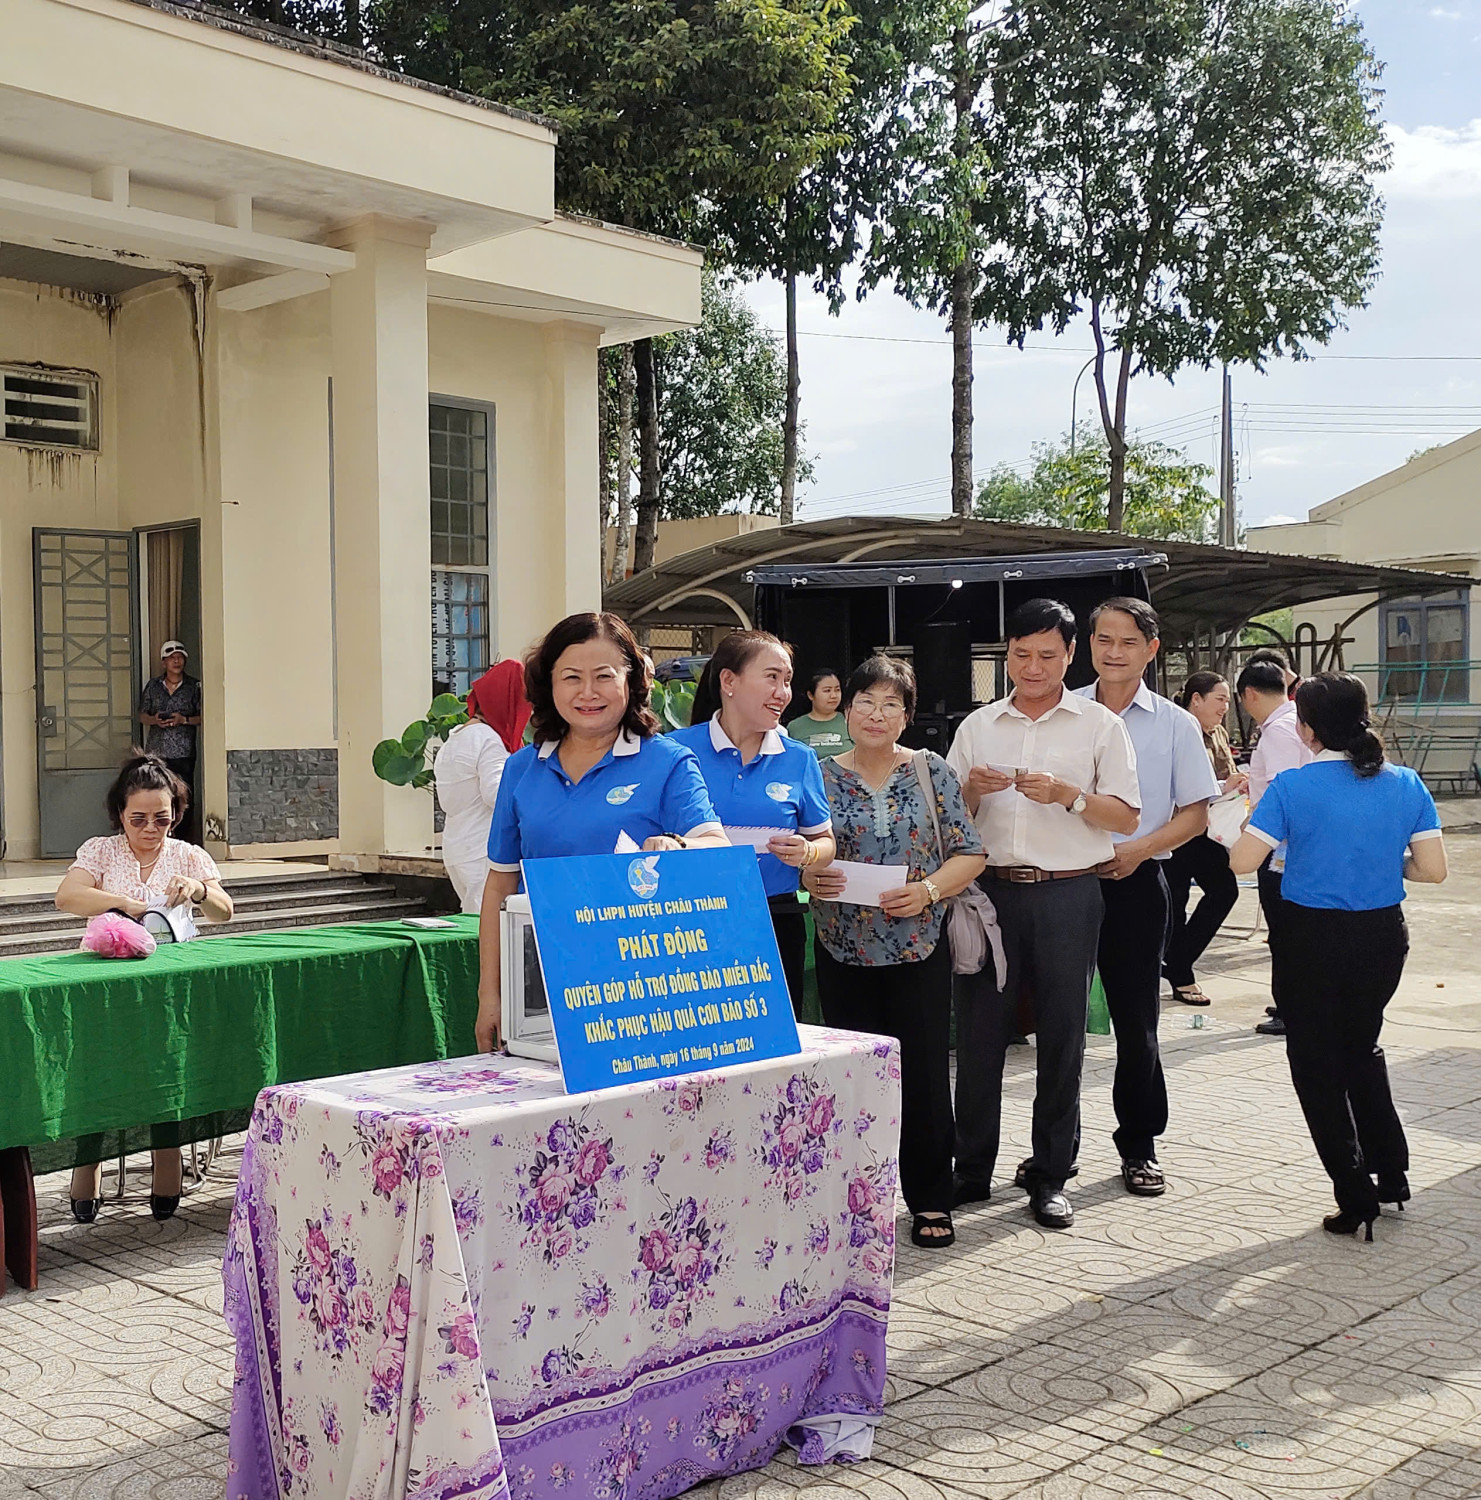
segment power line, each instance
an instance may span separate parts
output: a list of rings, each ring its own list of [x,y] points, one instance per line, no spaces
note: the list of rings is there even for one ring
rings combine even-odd
[[[1362,362],[1481,362],[1481,354],[1460,355],[1412,354],[1379,354],[1357,355],[1317,353],[1306,356],[1307,360]],[[953,345],[949,339],[865,334],[834,331],[798,329],[798,337],[919,345],[950,349]],[[1097,351],[1091,347],[1028,343],[1021,345],[1006,342],[972,339],[972,347],[1003,352],[1030,350],[1080,356],[1091,355]],[[778,337],[782,336],[782,331],[766,324],[766,331]],[[1107,349],[1107,358],[1113,357],[1118,351]]]

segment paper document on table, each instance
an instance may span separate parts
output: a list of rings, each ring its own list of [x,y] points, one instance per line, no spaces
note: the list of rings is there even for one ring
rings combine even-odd
[[[619,854],[640,852],[640,847],[628,834],[625,830],[620,830],[613,853]]]
[[[908,868],[903,865],[885,865],[839,860],[835,860],[826,868],[843,873],[846,877],[846,884],[842,894],[831,899],[851,904],[880,906],[882,892],[900,889],[908,882]]]
[[[738,826],[724,825],[724,831],[731,844],[738,847],[750,846],[760,853],[768,852],[768,845],[771,838],[779,836],[785,836],[794,831],[778,827],[746,826]]]

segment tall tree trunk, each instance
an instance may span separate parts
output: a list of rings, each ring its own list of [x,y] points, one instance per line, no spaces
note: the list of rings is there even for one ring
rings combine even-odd
[[[632,472],[635,372],[632,345],[623,345],[620,351],[617,389],[616,533],[611,577],[614,582],[620,582],[627,576],[632,536],[631,476]]]
[[[953,346],[952,403],[951,502],[954,516],[969,516],[972,506],[973,434],[972,381],[972,292],[973,270],[971,258],[967,256],[953,273],[951,296],[951,326]]]
[[[361,0],[345,0],[344,11],[346,41],[351,47],[360,48],[364,46]]]
[[[1125,420],[1131,356],[1129,350],[1122,350],[1115,406],[1113,411],[1106,380],[1106,344],[1102,328],[1100,304],[1093,299],[1090,310],[1090,321],[1095,344],[1094,378],[1102,424],[1108,447],[1109,469],[1107,503],[1107,530],[1117,532],[1123,528],[1126,454]]]
[[[634,540],[632,567],[635,574],[652,566],[656,547],[660,500],[659,416],[653,341],[645,337],[633,345],[639,440],[639,483],[636,532]]]
[[[796,273],[788,270],[784,278],[786,298],[786,392],[783,428],[783,448],[780,499],[780,525],[785,526],[792,524],[795,518],[795,497],[797,472],[800,387],[796,306]]]
[[[971,246],[971,223],[963,225],[964,241],[961,257],[951,276],[950,317],[953,345],[951,490],[952,513],[957,516],[969,516],[972,505],[972,425],[972,308],[975,289],[975,253]],[[953,63],[954,147],[959,160],[966,160],[971,148],[971,117],[976,88],[966,30],[959,27],[952,36]]]

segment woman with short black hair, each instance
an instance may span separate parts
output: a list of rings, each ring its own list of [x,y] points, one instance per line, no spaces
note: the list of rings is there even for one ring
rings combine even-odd
[[[1387,762],[1381,740],[1371,725],[1367,692],[1361,680],[1347,673],[1325,672],[1301,682],[1294,697],[1300,735],[1316,759],[1275,776],[1230,857],[1236,874],[1250,873],[1283,841],[1288,847],[1282,894],[1287,907],[1281,1002],[1292,1079],[1321,1161],[1333,1182],[1339,1211],[1322,1222],[1330,1233],[1352,1234],[1365,1225],[1368,1240],[1381,1203],[1408,1200],[1408,1146],[1391,1094],[1379,1037],[1386,1005],[1400,982],[1409,944],[1402,909],[1405,879],[1439,884],[1449,871],[1434,799],[1414,770]]]
[[[186,815],[189,793],[184,781],[157,756],[136,750],[123,766],[105,796],[105,806],[114,835],[90,839],[80,847],[57,892],[54,904],[63,912],[88,918],[113,910],[141,920],[148,910],[194,904],[214,923],[229,921],[234,913],[232,900],[222,887],[218,869],[206,850],[172,836]],[[159,1126],[151,1131],[154,1161],[151,1208],[156,1220],[168,1219],[178,1206],[181,1182],[181,1152],[166,1139],[171,1127]],[[79,1222],[92,1223],[98,1211],[102,1135],[80,1138],[71,1188],[72,1213]]]
[[[612,613],[583,612],[560,621],[525,658],[525,696],[530,705],[533,742],[505,761],[487,845],[490,864],[480,916],[480,983],[475,1038],[481,1052],[499,1047],[500,988],[499,916],[504,900],[518,890],[521,860],[612,853],[622,833],[649,851],[728,845],[692,751],[671,737],[657,734],[658,721],[650,706],[651,667],[625,622]]]
[[[967,810],[956,774],[940,756],[898,743],[916,708],[916,682],[909,663],[876,655],[855,670],[845,687],[843,700],[854,750],[821,764],[839,858],[850,861],[907,867],[905,884],[883,893],[878,907],[847,902],[844,875],[832,866],[804,870],[802,879],[814,898],[816,974],[824,1019],[830,1026],[896,1037],[901,1051],[900,1186],[913,1220],[912,1241],[925,1248],[943,1248],[955,1242],[952,1220],[954,1124],[949,1077],[949,1038],[952,977],[943,903],[964,890],[985,868],[982,842]]]

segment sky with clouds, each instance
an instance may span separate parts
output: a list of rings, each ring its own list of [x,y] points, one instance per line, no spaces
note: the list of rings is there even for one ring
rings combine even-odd
[[[1264,376],[1237,370],[1233,381],[1240,513],[1245,525],[1302,518],[1309,508],[1405,461],[1414,451],[1481,426],[1481,0],[1360,0],[1359,13],[1384,70],[1384,115],[1394,148],[1393,167],[1384,180],[1383,274],[1366,307],[1310,362],[1275,361]],[[799,295],[802,412],[816,476],[800,494],[802,520],[845,513],[940,514],[949,509],[950,349],[943,321],[883,291],[831,318],[822,299]],[[989,328],[975,339],[974,468],[982,475],[1000,462],[1026,468],[1033,442],[1056,438],[1070,427],[1072,386],[1091,349],[1087,328],[1072,325],[1061,338],[1036,335],[1025,350],[1007,349]],[[1188,371],[1172,383],[1143,376],[1132,383],[1130,424],[1144,435],[1178,443],[1194,459],[1216,466],[1219,372]],[[770,328],[783,327],[780,286],[762,282],[745,293]],[[1097,422],[1091,378],[1078,385],[1078,423]]]

